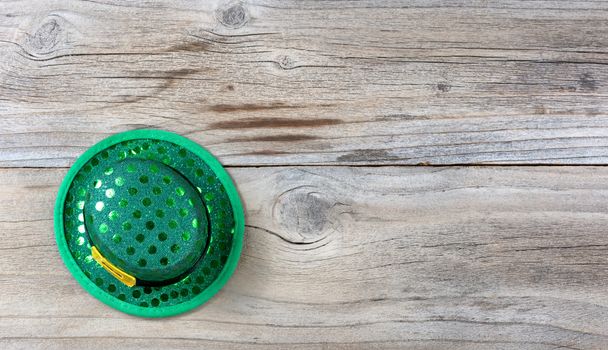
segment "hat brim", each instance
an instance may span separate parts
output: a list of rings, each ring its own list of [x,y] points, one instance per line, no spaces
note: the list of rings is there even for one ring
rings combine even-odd
[[[99,300],[112,307],[126,313],[143,317],[165,317],[179,314],[194,309],[207,301],[223,287],[235,270],[241,253],[244,229],[244,214],[239,195],[229,175],[215,157],[196,143],[184,137],[167,131],[143,129],[130,131],[114,135],[98,143],[86,151],[71,167],[60,186],[55,206],[54,217],[55,236],[60,254],[67,268],[83,288]],[[68,195],[73,196],[70,191],[76,191],[72,186],[84,167],[101,152],[114,146],[138,139],[157,140],[170,143],[187,150],[208,168],[219,182],[222,190],[218,195],[223,195],[229,204],[231,213],[232,228],[227,227],[228,232],[219,232],[213,229],[210,235],[218,240],[219,234],[225,242],[229,242],[227,255],[222,256],[224,261],[204,259],[194,271],[181,281],[164,287],[132,287],[142,289],[138,294],[142,295],[136,302],[130,297],[125,298],[125,291],[133,292],[138,289],[128,289],[115,279],[108,291],[108,281],[113,281],[113,277],[88,256],[77,253],[80,236],[69,231],[76,228],[66,228],[66,208],[78,208],[77,200],[66,201]],[[209,262],[215,263],[208,267]]]

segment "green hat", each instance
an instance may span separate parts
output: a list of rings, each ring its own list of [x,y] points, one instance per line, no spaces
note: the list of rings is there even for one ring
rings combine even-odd
[[[69,270],[80,284],[97,299],[123,312],[143,317],[165,317],[191,310],[211,298],[227,281],[235,269],[241,252],[244,227],[244,216],[239,196],[229,176],[217,159],[197,144],[176,134],[158,130],[135,130],[111,136],[86,151],[69,170],[60,187],[54,213],[55,232],[60,254]]]

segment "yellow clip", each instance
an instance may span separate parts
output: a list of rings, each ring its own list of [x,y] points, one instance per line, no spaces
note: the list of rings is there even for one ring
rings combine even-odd
[[[128,274],[112,264],[104,257],[100,253],[95,246],[92,246],[91,249],[93,259],[97,261],[100,265],[117,279],[121,282],[129,287],[133,287],[136,283],[136,278]]]

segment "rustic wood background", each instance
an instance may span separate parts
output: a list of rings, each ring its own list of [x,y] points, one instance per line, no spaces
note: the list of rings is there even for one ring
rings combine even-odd
[[[4,1],[0,1],[0,332],[0,349],[66,348],[123,349],[189,348],[358,349],[608,349],[608,116],[608,2],[507,0],[320,1],[86,0]],[[247,227],[242,261],[228,285],[205,306],[184,315],[160,321],[130,317],[101,304],[79,287],[62,264],[53,238],[52,209],[59,183],[77,156],[96,142],[116,132],[145,127],[168,129],[193,139],[217,155],[235,179],[246,207]]]

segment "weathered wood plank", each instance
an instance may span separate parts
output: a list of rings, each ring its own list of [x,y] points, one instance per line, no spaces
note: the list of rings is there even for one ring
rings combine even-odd
[[[0,20],[0,166],[67,166],[93,142],[115,132],[142,127],[158,127],[183,133],[206,146],[228,165],[326,164],[585,163],[608,163],[608,2],[598,1],[275,1],[222,2],[218,1],[93,1],[71,2],[47,0],[32,2],[3,2]]]
[[[80,288],[61,263],[52,236],[52,210],[55,193],[66,169],[0,169],[0,291],[0,348],[201,348],[246,348],[307,349],[317,348],[500,349],[603,349],[608,342],[608,263],[606,227],[608,223],[608,169],[604,167],[302,167],[280,168],[230,168],[246,205],[247,227],[242,261],[226,288],[203,307],[185,315],[161,322],[130,317],[100,304]]]

